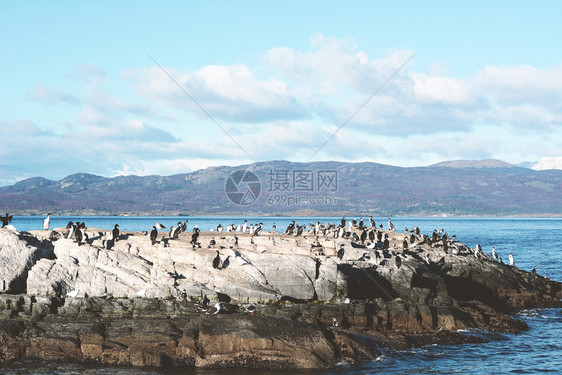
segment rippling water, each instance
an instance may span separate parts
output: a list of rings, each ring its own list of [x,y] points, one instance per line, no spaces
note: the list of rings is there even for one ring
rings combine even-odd
[[[343,366],[330,371],[291,371],[286,373],[311,375],[324,374],[451,374],[526,374],[543,372],[562,373],[562,309],[525,310],[516,316],[529,324],[530,330],[519,334],[494,334],[490,343],[446,346],[433,345],[406,351],[384,351],[379,360],[352,366]],[[506,262],[509,253],[513,253],[517,267],[530,271],[537,264],[539,273],[558,281],[562,280],[562,218],[394,218],[393,222],[399,231],[417,225],[423,233],[429,233],[434,229],[444,228],[450,235],[456,234],[458,240],[473,247],[479,242],[485,252],[490,253],[493,245]],[[120,367],[94,367],[77,364],[24,363],[6,368],[0,368],[0,374],[113,374],[117,375],[132,374],[146,375],[181,374],[214,375],[220,374],[247,375],[268,375],[280,372],[272,372],[245,370],[143,370]],[[122,230],[150,230],[157,220],[167,226],[189,219],[189,229],[196,225],[204,231],[215,227],[220,223],[224,226],[231,224],[242,224],[243,217],[115,217],[84,216],[80,217],[52,217],[51,228],[64,227],[68,221],[85,221],[87,226],[109,230],[118,222]],[[247,219],[249,223],[263,222],[265,230],[270,230],[275,222],[278,231],[282,231],[292,219],[285,217],[259,217]],[[15,217],[12,223],[19,230],[41,229],[42,217]],[[296,219],[298,225],[316,222],[339,222],[340,218],[318,218],[311,217]],[[375,218],[376,224],[382,223],[386,226],[387,218]]]

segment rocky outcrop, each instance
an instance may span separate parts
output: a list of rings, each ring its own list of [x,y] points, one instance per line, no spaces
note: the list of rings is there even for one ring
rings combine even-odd
[[[195,245],[190,244],[191,233],[183,233],[177,241],[161,237],[154,246],[143,233],[124,233],[118,242],[102,231],[88,230],[89,242],[81,245],[64,238],[61,230],[20,233],[0,230],[0,285],[6,294],[0,294],[0,364],[27,357],[142,366],[254,367],[267,368],[325,368],[342,361],[352,362],[373,359],[377,354],[375,347],[382,345],[400,348],[437,342],[445,343],[476,342],[483,338],[455,332],[473,328],[492,331],[517,332],[526,328],[525,324],[509,316],[513,311],[533,307],[561,307],[561,284],[538,275],[502,264],[457,242],[449,241],[447,251],[440,242],[430,245],[417,236],[413,244],[403,249],[404,234],[385,231],[389,236],[389,248],[383,251],[378,244],[324,236],[287,236],[265,233],[258,236],[236,233],[203,232]],[[211,315],[205,299],[221,304],[220,314]],[[212,265],[217,253],[220,259],[218,267]]]
[[[38,258],[50,257],[52,251],[53,245],[51,240],[56,238],[47,238],[43,235],[35,236],[28,233],[21,233],[2,228],[0,231],[0,292],[19,293],[24,293],[26,289],[27,274]]]
[[[241,315],[201,315],[190,319],[98,319],[94,320],[74,319],[43,320],[35,323],[10,320],[2,320],[0,326],[0,362],[11,362],[24,358],[104,363],[110,365],[155,366],[193,366],[211,368],[227,367],[280,368],[327,368],[340,361],[372,360],[380,353],[343,331],[319,327],[301,322],[269,317],[254,317],[250,320]]]

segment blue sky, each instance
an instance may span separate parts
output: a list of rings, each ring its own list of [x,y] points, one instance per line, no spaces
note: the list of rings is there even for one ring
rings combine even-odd
[[[562,3],[557,1],[307,1],[187,2],[99,1],[0,1],[0,186],[33,176],[57,179],[79,171],[108,176],[124,174],[174,174],[216,165],[235,165],[271,159],[369,161],[402,166],[429,165],[443,160],[496,158],[513,163],[536,160],[544,156],[562,156],[562,22]],[[413,54],[413,58],[311,159],[313,153]],[[215,119],[211,120],[150,59],[151,55]],[[242,146],[244,152],[220,130],[215,120]]]

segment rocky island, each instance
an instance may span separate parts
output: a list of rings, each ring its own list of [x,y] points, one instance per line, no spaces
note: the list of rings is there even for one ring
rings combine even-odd
[[[527,328],[525,324],[509,315],[524,308],[562,307],[562,284],[504,263],[442,234],[426,236],[413,232],[403,233],[371,227],[335,233],[324,232],[283,234],[268,232],[251,235],[247,233],[206,231],[194,237],[192,232],[182,232],[176,240],[160,233],[154,243],[145,232],[122,232],[114,239],[110,231],[86,229],[88,240],[81,244],[67,237],[66,229],[22,232],[0,228],[0,365],[27,359],[74,361],[112,365],[281,368],[327,368],[337,364],[376,359],[382,347],[401,348],[437,343],[480,342],[484,337],[470,334],[470,329],[516,333]]]

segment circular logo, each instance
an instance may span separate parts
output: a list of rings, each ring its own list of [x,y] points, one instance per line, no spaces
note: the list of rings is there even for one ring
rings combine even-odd
[[[245,170],[237,170],[230,174],[225,183],[225,191],[230,201],[238,205],[248,205],[257,200],[261,192],[261,182],[258,176],[253,172]]]

